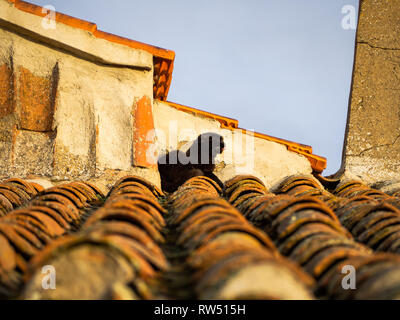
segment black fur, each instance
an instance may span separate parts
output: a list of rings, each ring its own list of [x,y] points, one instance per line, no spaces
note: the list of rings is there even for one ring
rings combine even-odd
[[[214,180],[223,188],[223,183],[217,178],[213,172],[215,168],[215,157],[219,154],[223,152],[225,146],[223,137],[215,133],[206,133],[198,136],[186,153],[176,150],[170,152],[160,157],[158,161],[158,167],[161,178],[162,190],[169,192],[173,192],[178,189],[179,186],[189,179],[196,176],[206,176]]]

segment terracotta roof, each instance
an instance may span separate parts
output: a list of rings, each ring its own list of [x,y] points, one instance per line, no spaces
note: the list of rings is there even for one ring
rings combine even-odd
[[[259,184],[248,177],[238,178],[228,183],[227,194],[231,203],[242,212],[245,217],[270,235],[280,252],[291,260],[296,262],[316,280],[315,294],[320,297],[335,299],[396,299],[400,293],[397,289],[400,279],[397,275],[400,269],[400,257],[396,254],[398,250],[398,234],[400,211],[395,207],[400,203],[400,199],[395,194],[391,196],[354,181],[341,184],[331,194],[312,178],[296,176],[285,179],[278,188],[276,196],[265,190],[259,194],[247,191]],[[341,285],[344,274],[342,272],[344,266],[353,266],[356,272],[356,290],[344,290]]]
[[[186,181],[174,194],[166,194],[142,178],[128,175],[117,182],[106,196],[89,182],[72,182],[45,189],[37,184],[17,179],[4,180],[0,185],[0,293],[2,298],[121,299],[232,299],[247,298],[270,299],[391,299],[400,297],[400,276],[400,199],[397,192],[385,193],[354,181],[340,184],[330,192],[311,176],[295,176],[286,178],[272,194],[257,177],[249,176],[238,176],[226,183],[223,189],[210,178],[199,176]],[[57,273],[57,290],[42,290],[43,266],[54,266]],[[342,286],[344,266],[352,266],[356,271],[356,290],[344,290]]]

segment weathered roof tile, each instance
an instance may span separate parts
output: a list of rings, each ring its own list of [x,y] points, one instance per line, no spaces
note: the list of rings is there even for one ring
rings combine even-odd
[[[277,189],[282,195],[272,196],[267,190],[264,196],[255,194],[242,202],[235,200],[236,205],[250,221],[267,232],[271,236],[281,253],[300,264],[317,282],[315,293],[319,297],[357,299],[390,299],[398,297],[400,292],[396,287],[400,280],[397,274],[400,270],[399,257],[393,254],[374,253],[369,247],[376,249],[380,245],[388,251],[395,251],[400,241],[398,241],[399,220],[398,209],[385,202],[394,198],[355,181],[339,184],[333,194],[324,189],[311,178],[295,176],[284,180]],[[353,266],[356,271],[356,290],[344,290],[341,283],[343,276],[342,270],[343,266]],[[240,188],[240,179],[236,179],[234,183],[227,183],[231,191],[233,186]],[[368,263],[376,263],[375,268],[368,268]],[[384,271],[391,274],[384,277]],[[327,205],[334,209],[334,213]],[[344,231],[345,226],[349,231]]]
[[[139,176],[128,176],[117,181],[106,197],[94,186],[84,182],[71,182],[42,190],[22,180],[8,180],[0,191],[13,192],[13,203],[0,219],[0,293],[2,297],[77,299],[102,299],[123,298],[148,299],[164,298],[173,299],[237,299],[241,298],[274,299],[306,299],[319,298],[342,299],[391,299],[399,296],[400,274],[400,258],[396,253],[400,245],[400,210],[392,204],[396,197],[373,189],[358,182],[341,183],[331,193],[311,176],[293,176],[283,180],[274,193],[270,192],[258,178],[250,176],[238,176],[227,182],[223,190],[210,178],[199,176],[189,179],[175,193],[167,195]],[[41,268],[45,265],[55,266],[57,274],[57,291],[41,289]],[[356,290],[344,290],[342,286],[344,266],[354,266],[356,275]],[[86,286],[77,284],[82,293],[77,293],[74,285],[84,276],[89,278]]]

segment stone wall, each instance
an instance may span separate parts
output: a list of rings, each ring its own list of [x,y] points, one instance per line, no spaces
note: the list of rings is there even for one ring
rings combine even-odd
[[[360,178],[366,182],[375,182],[380,180],[395,179],[400,178],[400,44],[400,0],[383,1],[379,0],[366,0],[360,2],[360,8],[358,28],[356,39],[356,50],[350,103],[343,155],[344,159],[340,173],[344,171],[347,176]]]
[[[16,176],[27,178],[45,177],[55,181],[78,179],[94,179],[104,177],[111,181],[124,174],[139,172],[154,183],[159,184],[159,176],[156,169],[144,161],[140,155],[145,147],[140,140],[141,130],[148,130],[154,127],[152,116],[153,90],[153,55],[144,51],[130,49],[130,53],[120,45],[109,43],[115,55],[129,56],[124,63],[114,56],[109,62],[106,55],[110,50],[104,40],[99,40],[101,44],[97,59],[71,52],[71,48],[64,43],[56,43],[48,40],[53,34],[37,34],[51,32],[40,27],[42,18],[12,9],[7,2],[2,0],[0,4],[0,9],[9,10],[0,14],[0,177]],[[57,29],[53,31],[55,39],[62,40],[72,32],[72,36],[79,30],[57,23]],[[22,31],[10,22],[22,19],[29,28]],[[76,42],[76,46],[84,46],[84,37],[92,38],[88,32],[80,41]],[[7,13],[7,21],[1,19]],[[94,54],[95,46],[89,50]],[[85,40],[92,44],[94,39]]]

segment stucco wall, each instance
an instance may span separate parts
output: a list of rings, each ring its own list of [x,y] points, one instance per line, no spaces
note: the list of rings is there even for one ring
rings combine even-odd
[[[156,130],[157,142],[156,150],[155,154],[161,155],[176,149],[186,151],[199,134],[210,132],[214,132],[223,136],[226,145],[225,150],[217,159],[216,174],[223,182],[233,177],[238,174],[253,174],[259,177],[269,187],[273,187],[285,177],[289,175],[298,174],[311,174],[312,170],[309,161],[304,157],[296,153],[287,150],[287,147],[281,144],[254,137],[251,132],[245,133],[240,129],[222,129],[218,121],[208,118],[180,111],[159,100],[154,102],[154,121]]]
[[[72,25],[62,23],[52,20],[54,17],[46,10],[43,11],[40,7],[36,7],[38,12],[34,14],[17,9],[13,3],[6,0],[0,0],[0,26],[14,30],[20,34],[25,34],[44,43],[50,44],[53,47],[61,48],[77,56],[83,57],[88,60],[103,64],[118,66],[126,66],[145,69],[150,69],[153,61],[153,56],[144,50],[134,50],[122,44],[108,41],[104,39],[97,37],[93,34],[97,29],[96,25],[92,23],[80,20],[74,22],[71,17],[67,18]],[[29,7],[29,2],[23,6]],[[37,14],[43,15],[43,18]],[[74,27],[73,24],[79,24]]]

